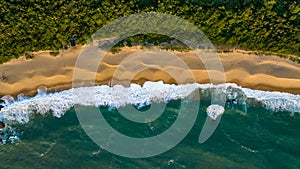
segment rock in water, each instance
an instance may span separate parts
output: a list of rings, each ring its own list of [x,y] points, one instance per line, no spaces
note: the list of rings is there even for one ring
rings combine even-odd
[[[209,106],[206,111],[208,116],[213,120],[215,120],[221,115],[224,113],[224,107],[216,104],[213,104]]]

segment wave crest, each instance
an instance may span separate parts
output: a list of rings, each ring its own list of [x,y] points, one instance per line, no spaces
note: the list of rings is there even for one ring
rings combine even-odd
[[[250,106],[254,104],[253,99],[267,109],[274,111],[284,111],[300,113],[300,95],[296,95],[280,92],[271,92],[255,90],[240,87],[233,83],[229,83],[217,85],[209,84],[193,84],[175,85],[165,84],[161,82],[147,82],[142,86],[132,83],[130,87],[125,87],[118,85],[111,87],[105,85],[99,86],[75,88],[55,93],[51,93],[42,95],[38,95],[34,97],[25,99],[19,99],[13,102],[8,102],[2,103],[4,107],[0,112],[6,121],[16,121],[20,123],[25,123],[29,121],[30,115],[35,113],[44,114],[50,112],[57,117],[61,117],[68,110],[75,105],[90,106],[104,106],[119,107],[128,104],[138,105],[136,107],[141,107],[156,102],[162,101],[166,102],[172,100],[181,99],[186,97],[195,90],[200,89],[202,94],[210,95],[212,90],[218,90],[224,93],[224,96],[233,103],[244,105],[247,104]],[[76,93],[76,97],[74,97],[74,93]]]

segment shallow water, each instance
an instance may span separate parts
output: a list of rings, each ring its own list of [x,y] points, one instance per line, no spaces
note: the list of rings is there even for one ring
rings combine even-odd
[[[240,87],[234,84],[212,85],[189,84],[180,86],[163,84],[162,82],[147,82],[144,86],[132,85],[128,89],[118,85],[111,88],[107,86],[86,87],[68,90],[56,93],[40,93],[32,98],[19,99],[15,102],[11,96],[4,97],[4,108],[0,111],[1,118],[14,125],[13,129],[18,133],[21,141],[11,144],[0,145],[1,168],[298,168],[300,164],[300,95],[292,95],[287,93],[258,91]],[[91,113],[97,106],[101,111],[102,115],[112,128],[125,135],[136,138],[146,138],[158,135],[171,128],[181,116],[179,116],[179,111],[187,107],[187,112],[192,112],[196,108],[191,106],[183,107],[185,101],[189,105],[200,102],[197,119],[187,136],[178,144],[168,151],[153,157],[137,159],[122,157],[109,152],[95,144],[84,131],[78,120],[77,115],[73,106],[85,110],[83,115]],[[199,136],[207,116],[206,111],[212,102],[222,105],[225,97],[235,106],[225,106],[225,111],[216,130],[208,140],[202,144],[198,143]],[[159,102],[167,104],[163,112],[156,120],[145,123],[136,123],[125,118],[118,110],[132,104],[141,111],[147,110]],[[194,97],[186,101],[186,97],[192,96],[199,91],[201,100]],[[104,134],[103,138],[107,137],[108,131],[101,128],[99,132]],[[136,115],[129,108],[125,113]],[[75,92],[77,97],[72,97]]]
[[[292,114],[288,112],[276,112],[257,106],[256,107],[250,106],[246,113],[239,109],[226,108],[221,121],[218,127],[210,139],[206,142],[202,144],[198,144],[198,138],[206,117],[205,109],[211,104],[202,100],[197,119],[194,126],[185,139],[172,149],[162,154],[152,157],[140,159],[134,159],[117,156],[102,149],[87,136],[79,124],[76,114],[73,108],[60,118],[54,117],[50,114],[42,115],[37,114],[33,115],[28,123],[24,124],[15,124],[14,127],[20,135],[21,141],[13,144],[0,145],[0,154],[1,168],[298,168],[300,165],[300,116],[298,113]],[[135,137],[147,137],[159,134],[169,128],[175,120],[180,107],[180,100],[175,101],[170,101],[162,115],[150,124],[140,124],[127,120],[118,113],[116,109],[111,109],[105,106],[101,106],[100,109],[108,123],[114,128],[120,132]],[[154,127],[158,130],[151,130],[150,126]],[[85,111],[89,111],[87,106]]]

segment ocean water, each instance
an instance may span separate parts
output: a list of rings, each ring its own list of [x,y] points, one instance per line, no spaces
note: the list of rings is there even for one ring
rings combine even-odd
[[[1,111],[2,118],[10,124],[21,140],[14,143],[8,143],[0,146],[0,168],[173,168],[293,168],[297,169],[300,165],[300,96],[277,92],[265,92],[242,88],[234,84],[214,85],[206,85],[192,84],[179,86],[148,82],[142,87],[133,84],[130,88],[101,86],[85,88],[72,89],[57,93],[48,94],[40,92],[36,97],[30,98],[21,97],[15,101],[8,97],[2,98],[5,100],[4,107]],[[197,118],[191,130],[180,143],[170,150],[159,155],[147,158],[129,158],[116,155],[100,147],[90,139],[81,126],[73,105],[78,105],[87,112],[92,111],[94,107],[98,108],[109,125],[119,132],[132,137],[145,138],[157,135],[172,127],[182,106],[181,102],[194,91],[199,92],[201,97],[190,101],[200,103]],[[228,98],[235,97],[236,104],[228,103],[224,105],[225,111],[217,128],[211,137],[201,145],[198,141],[199,135],[207,117],[206,110],[213,100],[219,100],[212,97],[213,92],[218,93],[216,96]],[[155,120],[147,123],[137,123],[124,118],[117,109],[133,104],[137,110],[146,111],[157,102],[166,102],[164,112]],[[74,90],[80,97],[75,99],[71,97]],[[90,89],[93,89],[93,96],[88,95]]]

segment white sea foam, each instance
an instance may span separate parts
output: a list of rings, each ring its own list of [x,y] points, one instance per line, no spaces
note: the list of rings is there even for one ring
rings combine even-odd
[[[213,104],[209,106],[206,111],[208,116],[213,120],[215,120],[221,115],[224,113],[224,107],[216,104]]]
[[[190,93],[197,89],[201,89],[202,91],[206,91],[209,89],[219,89],[225,93],[229,86],[234,89],[241,91],[245,94],[247,98],[253,98],[262,103],[265,108],[275,111],[283,111],[296,112],[300,113],[300,95],[295,95],[287,93],[277,92],[268,92],[243,88],[234,84],[230,83],[218,85],[208,84],[195,84],[176,85],[164,84],[161,82],[147,82],[141,87],[140,85],[134,84],[127,88],[120,85],[118,85],[111,87],[104,85],[100,86],[76,88],[55,93],[51,93],[43,95],[38,95],[34,97],[26,99],[19,99],[13,102],[6,102],[3,109],[0,112],[7,121],[16,121],[22,123],[28,122],[31,114],[35,113],[44,114],[50,112],[56,117],[60,117],[68,110],[76,104],[84,106],[104,106],[108,105],[114,107],[119,107],[128,104],[133,104],[139,107],[151,104],[151,102],[168,101],[187,97]]]

